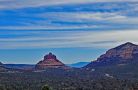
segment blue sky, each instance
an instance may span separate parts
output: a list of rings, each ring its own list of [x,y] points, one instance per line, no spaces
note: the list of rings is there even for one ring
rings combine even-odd
[[[49,52],[55,53],[60,60],[65,63],[69,63],[85,61],[90,61],[94,60],[103,53],[107,50],[111,48],[126,42],[130,42],[138,44],[138,0],[79,0],[0,0],[0,60],[4,63],[36,63],[43,58],[43,56]]]

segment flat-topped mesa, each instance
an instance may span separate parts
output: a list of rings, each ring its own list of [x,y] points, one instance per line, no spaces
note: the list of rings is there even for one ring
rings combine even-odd
[[[43,60],[37,63],[35,67],[36,69],[40,69],[53,68],[65,68],[66,67],[65,64],[64,64],[60,61],[59,61],[55,55],[51,53],[50,53],[46,55],[45,55]]]
[[[133,61],[138,60],[138,45],[133,44],[133,43],[128,42],[126,43],[116,47],[109,50],[104,54],[99,57],[96,61],[92,62],[85,67],[101,66],[104,65],[118,64],[127,63]]]

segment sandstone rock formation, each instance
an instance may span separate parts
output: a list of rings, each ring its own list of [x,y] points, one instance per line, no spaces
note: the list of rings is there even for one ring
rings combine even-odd
[[[128,42],[126,43],[121,45],[117,47],[113,48],[109,50],[104,54],[100,56],[97,60],[92,62],[86,66],[84,67],[92,67],[106,65],[118,64],[122,64],[130,62],[136,60],[138,60],[138,45],[133,44],[133,43]]]
[[[66,68],[65,64],[64,64],[60,61],[59,61],[55,55],[51,53],[47,54],[49,55],[45,55],[43,60],[37,63],[35,67],[36,69],[40,69],[53,68]]]

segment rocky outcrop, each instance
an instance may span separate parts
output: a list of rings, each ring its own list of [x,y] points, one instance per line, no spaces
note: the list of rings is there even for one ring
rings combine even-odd
[[[57,58],[54,54],[50,53],[49,54],[44,56],[44,59],[36,64],[35,69],[40,69],[53,68],[66,68],[67,66],[57,59]]]
[[[2,64],[0,61],[0,66]]]
[[[0,72],[1,72],[8,70],[4,67],[3,63],[0,62]]]
[[[0,62],[0,67],[4,67],[3,63]]]
[[[92,62],[86,66],[84,67],[90,67],[101,66],[105,65],[120,64],[126,63],[136,60],[138,60],[138,45],[133,44],[133,43],[128,42],[126,43],[121,45],[117,47],[113,48],[109,50],[104,54],[99,57],[96,61]]]

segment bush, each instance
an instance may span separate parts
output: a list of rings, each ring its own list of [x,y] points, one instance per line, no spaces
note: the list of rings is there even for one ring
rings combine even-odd
[[[42,90],[50,90],[49,86],[47,85],[46,85],[42,87]]]

